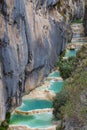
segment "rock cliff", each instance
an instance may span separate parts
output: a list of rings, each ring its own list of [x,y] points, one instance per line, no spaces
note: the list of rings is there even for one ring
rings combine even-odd
[[[1,77],[0,82],[1,80],[0,93],[0,101],[1,105],[0,112],[0,119],[3,120],[3,116],[2,107],[4,112],[4,114],[6,109],[10,109],[20,104],[21,102],[21,98],[25,92],[28,92],[38,86],[45,76],[47,76],[51,69],[53,69],[56,65],[58,58],[58,57],[62,51],[63,51],[68,40],[70,41],[72,36],[71,30],[69,25],[72,20],[82,18],[84,13],[84,1],[82,0],[43,0],[0,0],[0,59],[1,57],[0,64],[1,62],[0,70],[4,70],[2,71],[4,72],[1,71]]]
[[[87,0],[85,0],[85,7],[84,20],[84,27],[85,31],[84,29],[85,32],[86,37],[87,35]]]
[[[5,119],[6,107],[6,100],[7,96],[5,84],[5,80],[4,79],[2,70],[3,70],[2,62],[1,61],[2,61],[0,57],[0,121],[0,122]]]

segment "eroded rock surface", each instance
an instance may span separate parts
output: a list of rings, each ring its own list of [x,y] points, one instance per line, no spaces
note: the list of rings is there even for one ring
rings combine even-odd
[[[5,82],[4,84],[5,81],[4,80],[2,71],[3,69],[1,61],[0,62],[0,122],[1,122],[5,119],[6,105],[6,100],[7,96]],[[1,60],[1,59],[0,58],[0,60]]]
[[[85,8],[84,21],[84,29],[86,37],[87,35],[87,0],[85,0],[86,5],[85,3]]]

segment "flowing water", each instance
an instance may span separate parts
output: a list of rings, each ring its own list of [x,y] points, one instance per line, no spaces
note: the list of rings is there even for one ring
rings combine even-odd
[[[54,80],[59,77],[60,77],[60,75],[59,71],[55,71],[51,73],[48,77],[49,78],[50,76],[50,79],[45,81],[44,85],[41,86],[32,91],[28,96],[23,97],[22,104],[20,107],[16,108],[15,113],[14,111],[14,115],[13,113],[10,120],[10,127],[15,126],[19,126],[17,127],[23,126],[21,127],[25,126],[29,127],[28,128],[32,130],[34,128],[38,129],[45,128],[43,129],[47,128],[49,130],[50,128],[50,127],[54,130],[56,129],[55,125],[55,121],[53,117],[52,110],[52,101],[47,99],[40,99],[43,97],[38,97],[37,99],[37,93],[35,96],[35,92],[36,93],[40,92],[41,94],[38,94],[38,96],[42,96],[42,94],[41,92],[45,93],[48,92],[47,95],[49,95],[48,93],[50,92],[50,96],[53,92],[55,94],[60,91],[61,91],[62,88],[64,83],[62,82],[64,81],[60,81]],[[31,98],[32,96],[32,100]],[[34,97],[33,95],[34,94]],[[35,97],[36,96],[36,99]]]
[[[59,81],[54,81],[52,82],[51,83],[51,84],[49,88],[49,90],[54,92],[55,93],[56,93],[60,92],[63,86],[64,86],[64,82],[63,81],[57,82]]]
[[[15,110],[12,115],[10,121],[10,127],[14,128],[14,130],[18,130],[19,126],[21,126],[20,130],[25,130],[25,125],[27,128],[27,130],[46,130],[56,130],[56,126],[54,122],[56,122],[55,121],[52,114],[52,100],[56,93],[60,92],[64,85],[64,83],[61,77],[60,76],[60,72],[57,70],[49,74],[49,75],[47,79],[42,86],[39,87],[32,91],[30,94],[23,97],[22,105]],[[66,51],[65,58],[70,58],[68,57],[76,56],[76,53],[80,46],[86,43],[87,43],[87,38],[85,37],[84,36],[84,29],[82,23],[78,24],[73,24],[71,25],[73,32],[73,38],[70,44],[67,45],[67,48],[68,48],[72,45],[76,48],[72,49],[68,49]]]
[[[24,125],[28,126],[32,128],[44,128],[49,127],[53,125],[53,117],[51,112],[47,112],[47,113],[36,114],[32,115],[26,115],[16,114],[12,115],[11,120],[11,122],[10,123],[14,125],[19,125],[23,126]]]

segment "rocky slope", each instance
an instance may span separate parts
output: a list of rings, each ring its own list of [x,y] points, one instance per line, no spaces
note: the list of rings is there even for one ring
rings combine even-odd
[[[50,71],[52,69],[56,66],[56,64],[58,57],[63,50],[64,50],[65,44],[68,40],[70,41],[72,34],[69,25],[70,21],[74,19],[81,18],[83,17],[84,11],[84,1],[82,0],[43,0],[0,0],[0,28],[1,26],[0,33],[0,56],[1,60],[0,61],[3,67],[4,68],[0,67],[3,72],[3,73],[4,81],[1,79],[0,93],[2,94],[0,98],[0,102],[2,107],[0,107],[0,114],[1,118],[0,119],[3,120],[3,117],[2,108],[5,114],[5,109],[9,110],[8,109],[16,106],[20,104],[21,100],[21,98],[24,92],[28,92],[36,87],[42,80]],[[4,87],[5,85],[5,89],[4,91]],[[1,103],[2,101],[3,99],[3,103]],[[1,74],[2,76],[2,71]],[[5,100],[4,98],[5,95]]]
[[[68,95],[68,100],[63,109],[64,115],[64,121],[63,126],[64,124],[64,130],[87,130],[87,84],[86,80],[87,74],[86,68],[87,64],[86,54],[87,56],[87,42],[86,44],[82,46],[80,50],[78,51],[76,61],[75,65],[76,64],[77,64],[75,69],[71,76],[67,81],[68,81],[66,86],[65,87],[66,91],[67,89]]]

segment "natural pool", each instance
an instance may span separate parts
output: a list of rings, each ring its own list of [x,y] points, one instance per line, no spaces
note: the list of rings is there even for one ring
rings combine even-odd
[[[50,74],[49,75],[48,77],[60,77],[60,72],[59,71],[55,71]]]
[[[51,82],[51,84],[49,88],[49,90],[54,91],[52,92],[57,93],[61,91],[64,85],[64,82],[62,81],[55,81]]]
[[[47,113],[36,114],[32,115],[27,115],[15,114],[11,116],[10,126],[11,125],[19,125],[24,126],[22,125],[26,126],[26,125],[33,128],[45,128],[49,127],[53,125],[53,116],[51,112],[47,112]]]
[[[16,113],[12,115],[10,121],[10,125],[27,126],[33,128],[47,128],[53,126],[53,124],[55,120],[53,120],[53,117],[52,112],[43,112],[35,114],[31,115],[27,115],[19,114]],[[52,108],[52,102],[48,100],[36,99],[23,99],[22,104],[23,105],[17,108],[17,109],[21,111],[28,111],[40,109]],[[62,87],[63,87],[64,83],[63,81],[50,80],[50,87],[49,85],[48,90],[52,91],[52,92],[56,93],[60,91],[61,91]]]
[[[67,50],[65,56],[65,57],[69,58],[70,57],[75,57],[76,55],[77,50]]]
[[[82,34],[76,34],[72,36],[74,37],[72,38],[77,38],[84,37],[84,35]]]
[[[48,100],[32,99],[25,99],[27,100],[23,99],[22,104],[21,106],[17,108],[17,110],[26,111],[28,111],[40,109],[52,108],[52,102]]]

